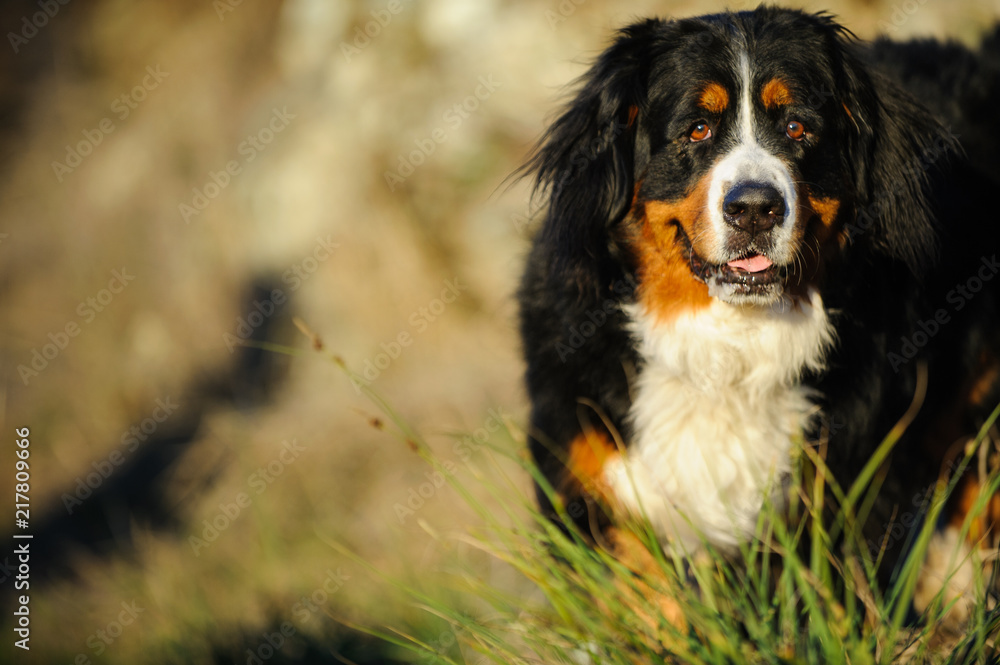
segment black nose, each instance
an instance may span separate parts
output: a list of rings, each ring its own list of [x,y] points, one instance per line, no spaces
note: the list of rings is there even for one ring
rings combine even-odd
[[[725,197],[723,203],[724,220],[729,224],[752,234],[768,231],[783,220],[785,212],[785,203],[779,192],[770,185],[753,182],[743,182],[732,187]]]

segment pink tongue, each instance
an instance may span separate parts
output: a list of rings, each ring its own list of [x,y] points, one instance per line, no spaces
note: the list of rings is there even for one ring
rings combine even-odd
[[[760,272],[770,268],[773,264],[768,258],[762,255],[755,255],[747,258],[730,261],[727,265],[732,268],[740,269],[752,273]]]

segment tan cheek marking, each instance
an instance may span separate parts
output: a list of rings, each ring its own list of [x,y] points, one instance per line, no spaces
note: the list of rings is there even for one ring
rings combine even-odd
[[[841,207],[841,202],[838,198],[814,196],[804,185],[798,189],[798,200],[804,202],[800,209],[807,221],[806,225],[794,231],[793,241],[801,250],[801,261],[795,263],[797,279],[790,282],[790,292],[797,294],[819,277],[824,261],[832,252],[843,248],[846,238],[841,232],[838,215]]]
[[[715,114],[722,114],[728,106],[729,102],[729,97],[725,88],[719,83],[712,82],[706,85],[702,91],[698,102],[699,106],[709,112]]]
[[[778,78],[774,78],[764,85],[761,92],[761,100],[765,108],[769,110],[782,106],[792,104],[794,100],[790,90],[785,82]]]
[[[639,299],[648,311],[662,321],[668,321],[683,312],[706,307],[712,304],[707,285],[694,276],[676,233],[676,222],[680,223],[698,254],[704,257],[705,253],[699,250],[699,245],[710,230],[705,208],[707,199],[708,179],[704,178],[690,195],[677,202],[657,201],[646,202],[633,245],[638,262],[639,282]]]
[[[840,200],[833,198],[816,198],[809,194],[808,199],[811,209],[816,212],[824,226],[828,227],[832,227],[836,219],[840,206]]]

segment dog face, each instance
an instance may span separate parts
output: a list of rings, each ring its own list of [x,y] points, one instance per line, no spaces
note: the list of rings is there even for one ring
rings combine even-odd
[[[800,53],[823,53],[814,35],[785,36],[718,33],[708,24],[676,40],[676,45],[650,72],[651,99],[638,131],[650,136],[648,165],[635,175],[639,184],[633,205],[638,226],[631,242],[640,255],[658,254],[686,264],[692,278],[704,284],[710,296],[734,304],[767,305],[780,297],[788,286],[802,281],[804,271],[814,270],[823,245],[835,237],[836,222],[850,177],[838,135],[849,116],[845,108],[827,104],[833,84],[830,65],[821,56],[804,61]],[[645,269],[647,286],[655,276]]]
[[[662,317],[719,300],[737,306],[771,306],[784,296],[799,297],[821,281],[826,263],[844,253],[853,239],[916,272],[932,252],[934,236],[919,178],[906,177],[906,160],[944,133],[933,118],[904,94],[875,80],[853,55],[849,34],[826,16],[763,7],[755,11],[668,22],[652,20],[626,28],[585,77],[578,98],[550,129],[531,165],[550,192],[550,209],[541,237],[554,248],[555,269],[585,288],[600,289],[614,264],[638,276],[638,299]],[[875,210],[874,222],[855,238],[849,233],[858,211]]]

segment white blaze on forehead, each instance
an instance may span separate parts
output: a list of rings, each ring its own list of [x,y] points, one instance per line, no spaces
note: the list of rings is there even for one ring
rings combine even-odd
[[[751,92],[752,73],[748,54],[745,50],[741,52],[739,64],[740,68],[739,76],[740,84],[740,108],[738,121],[740,145],[756,144],[754,133]]]
[[[792,233],[797,220],[797,198],[793,179],[787,166],[775,155],[769,152],[757,142],[757,132],[762,131],[776,131],[769,127],[759,127],[755,121],[753,110],[752,83],[753,73],[749,56],[745,50],[740,53],[738,76],[740,80],[737,124],[737,144],[712,170],[709,177],[708,210],[717,244],[706,258],[713,263],[724,263],[733,258],[724,254],[724,239],[732,230],[723,217],[723,200],[734,185],[745,182],[753,182],[773,186],[784,198],[786,211],[783,222],[773,230],[774,236],[772,261],[779,264],[790,262],[794,252],[792,245]]]

